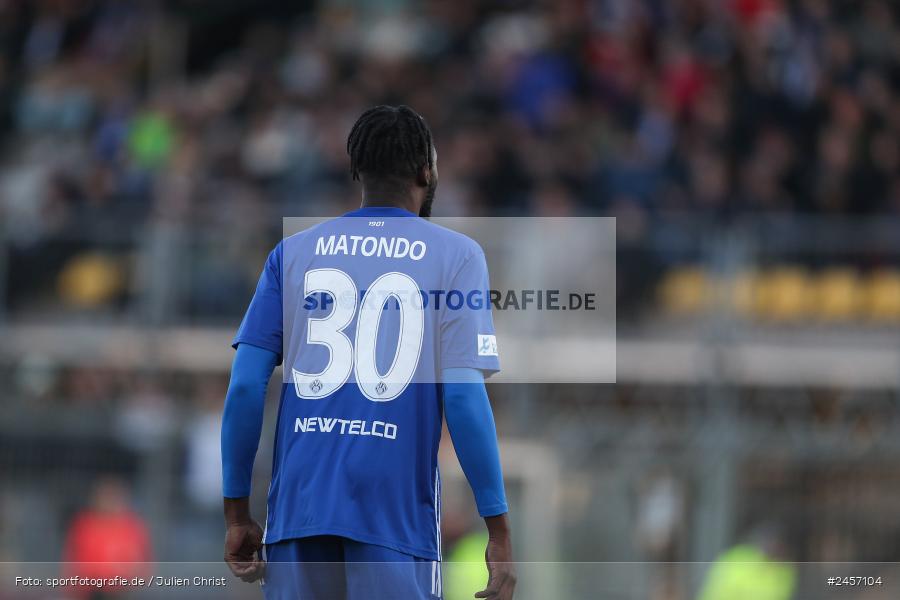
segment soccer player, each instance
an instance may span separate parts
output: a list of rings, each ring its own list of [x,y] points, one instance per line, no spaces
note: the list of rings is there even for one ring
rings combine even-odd
[[[440,599],[440,477],[436,460],[444,415],[459,459],[489,533],[485,556],[489,573],[488,586],[474,597],[504,600],[512,598],[515,580],[506,503],[493,417],[483,379],[500,369],[490,305],[473,300],[490,288],[483,250],[470,238],[428,222],[438,178],[437,156],[426,121],[409,107],[378,106],[365,112],[351,129],[347,144],[352,176],[362,181],[362,208],[284,239],[269,255],[256,291],[233,343],[236,350],[223,418],[222,449],[226,524],[225,559],[234,574],[247,582],[261,579],[266,599]],[[248,500],[253,463],[261,432],[266,388],[274,368],[283,360],[286,377],[281,390],[265,533],[251,517]]]

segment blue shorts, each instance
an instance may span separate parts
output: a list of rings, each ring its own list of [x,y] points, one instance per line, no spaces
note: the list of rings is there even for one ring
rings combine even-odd
[[[283,541],[265,546],[266,572],[262,587],[266,600],[433,600],[442,598],[441,563],[412,556],[380,546],[362,543],[338,536],[314,536]]]

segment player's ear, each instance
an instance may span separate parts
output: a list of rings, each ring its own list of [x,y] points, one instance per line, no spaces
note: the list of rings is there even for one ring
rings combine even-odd
[[[427,163],[420,167],[417,171],[416,176],[416,184],[421,187],[427,187],[430,185],[433,175],[431,169]]]

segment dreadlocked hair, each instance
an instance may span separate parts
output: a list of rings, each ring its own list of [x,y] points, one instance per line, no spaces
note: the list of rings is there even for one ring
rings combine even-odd
[[[351,173],[354,180],[358,180],[361,173],[385,177],[413,177],[424,165],[433,166],[433,155],[432,134],[425,120],[407,105],[394,106],[381,105],[369,109],[363,113],[354,125],[348,137],[347,148],[351,164]]]

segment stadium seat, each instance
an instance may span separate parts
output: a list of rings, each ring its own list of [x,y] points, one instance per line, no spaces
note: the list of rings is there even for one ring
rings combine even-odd
[[[680,315],[695,314],[709,307],[713,286],[705,271],[698,267],[690,266],[672,269],[664,277],[659,288],[661,304],[668,313]]]
[[[900,271],[893,269],[883,269],[875,272],[868,278],[862,294],[862,315],[875,321],[884,322],[893,322],[900,321]]]
[[[58,280],[58,291],[64,303],[79,308],[93,308],[109,303],[122,293],[125,279],[122,267],[119,261],[105,254],[93,253],[85,253],[76,256],[69,260],[61,271]]]
[[[763,274],[759,278],[755,287],[755,311],[762,319],[774,321],[797,321],[809,316],[815,299],[815,292],[808,272],[803,268],[796,266],[779,266]]]
[[[828,268],[816,277],[816,286],[815,302],[812,308],[816,317],[827,322],[849,321],[857,317],[862,306],[863,296],[863,291],[857,271],[851,268],[843,267]]]

